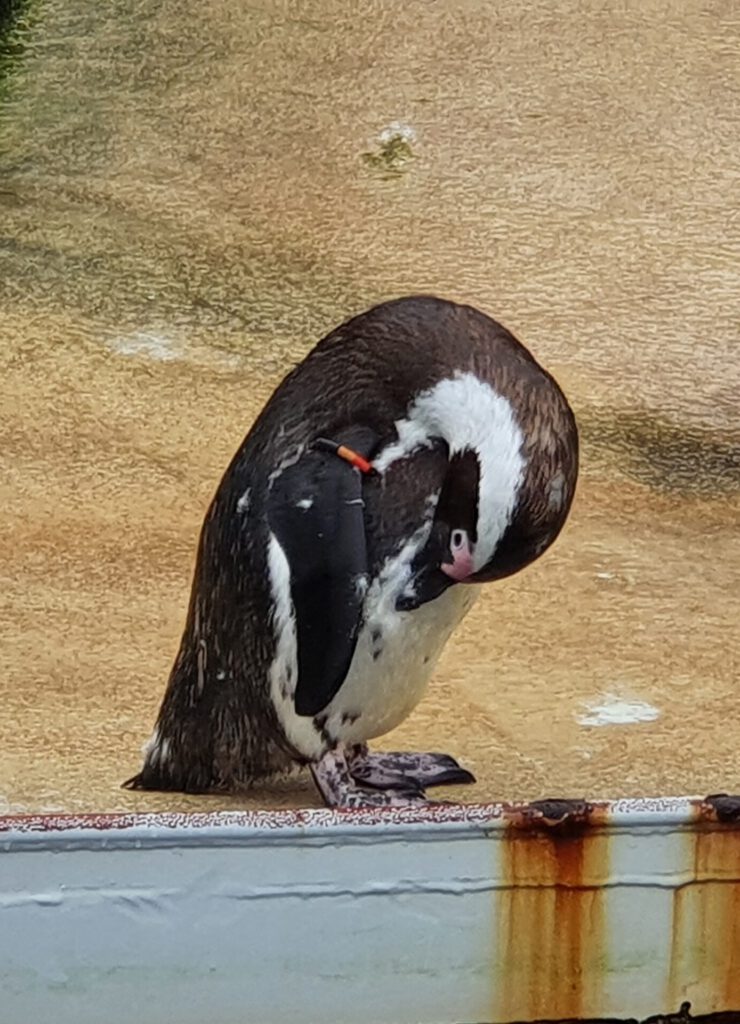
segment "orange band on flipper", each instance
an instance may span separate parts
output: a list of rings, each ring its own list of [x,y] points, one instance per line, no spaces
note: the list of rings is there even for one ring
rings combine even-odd
[[[343,445],[339,445],[336,450],[336,454],[347,461],[365,474],[372,472],[373,468],[372,464],[363,457],[348,447]]]

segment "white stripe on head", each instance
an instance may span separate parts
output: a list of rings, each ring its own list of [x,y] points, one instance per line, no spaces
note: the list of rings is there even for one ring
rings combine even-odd
[[[469,449],[477,453],[480,465],[478,535],[474,558],[474,571],[478,570],[489,561],[512,518],[525,467],[522,432],[516,420],[511,403],[488,384],[469,372],[457,372],[453,378],[445,379],[415,397],[405,418],[395,423],[398,439],[381,452],[372,465],[382,474],[394,462],[421,448],[430,446],[434,438],[441,438],[448,444],[450,455]]]

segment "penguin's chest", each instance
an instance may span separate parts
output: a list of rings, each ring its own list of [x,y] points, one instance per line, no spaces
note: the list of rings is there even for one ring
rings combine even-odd
[[[415,537],[397,556],[388,559],[383,570],[368,588],[364,602],[362,624],[350,668],[340,688],[326,708],[314,717],[300,716],[295,712],[294,688],[285,685],[286,678],[295,678],[296,652],[292,613],[287,603],[283,614],[276,617],[279,633],[278,655],[271,668],[271,690],[273,702],[286,737],[293,747],[304,756],[315,760],[336,743],[361,743],[388,732],[404,720],[421,698],[440,654],[449,637],[476,599],[478,587],[453,585],[437,599],[411,611],[396,611],[396,602],[409,581],[411,560],[420,542],[420,536]]]
[[[387,733],[401,723],[421,699],[440,654],[451,634],[475,601],[477,587],[452,587],[435,600],[411,612],[399,612],[394,609],[399,589],[387,581],[379,583],[374,593],[372,586],[367,597],[364,621],[349,672],[342,686],[324,713],[326,717],[325,728],[330,737],[346,743],[359,743]]]

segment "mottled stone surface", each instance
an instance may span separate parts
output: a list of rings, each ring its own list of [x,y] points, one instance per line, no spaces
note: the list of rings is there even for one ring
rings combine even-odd
[[[317,803],[308,778],[246,797],[212,799],[123,792],[152,724],[184,618],[198,529],[216,482],[262,403],[285,371],[335,322],[378,299],[421,290],[475,303],[510,326],[560,380],[580,416],[584,470],[571,521],[553,550],[524,574],[489,588],[445,653],[427,700],[385,746],[449,751],[477,775],[478,785],[447,794],[468,799],[644,795],[739,790],[737,676],[740,615],[737,178],[740,132],[737,15],[727,3],[586,5],[569,0],[551,11],[536,3],[400,5],[394,2],[203,4],[140,0],[101,7],[90,0],[49,0],[0,68],[0,583],[0,809],[98,811]],[[370,160],[394,120],[409,127],[404,161]]]

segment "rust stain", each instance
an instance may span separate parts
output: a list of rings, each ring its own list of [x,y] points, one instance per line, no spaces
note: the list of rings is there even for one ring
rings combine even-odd
[[[697,809],[696,827],[685,835],[690,874],[685,884],[674,891],[673,902],[671,953],[667,997],[673,1004],[687,997],[706,1011],[740,1011],[740,831],[738,827],[740,800],[736,797],[708,797]]]
[[[505,887],[496,894],[498,953],[496,968],[494,1020],[539,1020],[597,1016],[606,961],[606,937],[603,887],[610,875],[608,834],[598,828],[600,816],[596,807],[575,801],[541,801],[521,809],[510,818],[502,848]]]
[[[725,824],[736,824],[740,822],[740,796],[724,794],[715,794],[707,797],[701,802],[698,809],[700,817],[704,820],[719,822]]]

